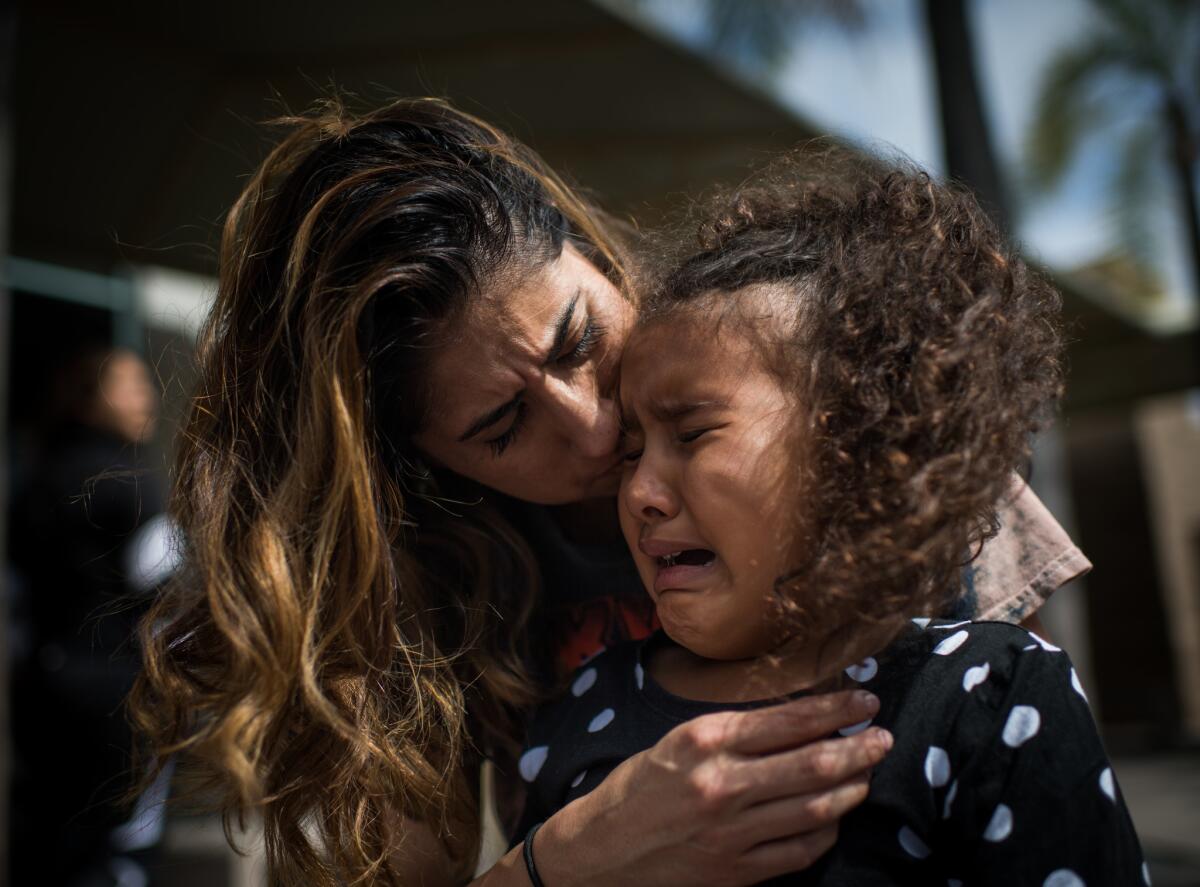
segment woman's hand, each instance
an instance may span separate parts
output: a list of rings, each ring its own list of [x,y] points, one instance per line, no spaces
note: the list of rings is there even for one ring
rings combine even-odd
[[[808,867],[835,843],[838,819],[867,798],[869,771],[891,748],[891,735],[875,727],[849,737],[826,738],[839,729],[867,720],[878,710],[878,699],[862,690],[800,699],[769,708],[710,714],[679,725],[653,747],[625,761],[596,789],[554,814],[537,834],[534,849],[540,875],[549,887],[635,883],[645,885],[698,884],[739,887]]]

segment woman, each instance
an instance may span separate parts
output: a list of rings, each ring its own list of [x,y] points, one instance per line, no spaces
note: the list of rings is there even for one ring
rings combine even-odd
[[[203,765],[226,810],[262,808],[270,863],[280,882],[330,884],[343,881],[442,884],[465,880],[477,857],[479,763],[512,761],[529,705],[554,687],[555,662],[573,664],[601,643],[649,628],[637,575],[621,547],[612,500],[619,478],[612,390],[619,353],[633,316],[625,246],[602,216],[566,188],[531,152],[494,129],[439,102],[416,99],[353,120],[336,107],[285,122],[291,131],[260,167],[231,211],[223,235],[217,300],[199,345],[200,381],[179,449],[173,510],[185,532],[190,570],[145,622],[146,668],[132,707],[159,760],[178,751]],[[548,821],[538,837],[538,866],[545,883],[748,884],[805,867],[832,844],[838,817],[865,798],[867,770],[885,754],[891,738],[875,729],[833,741],[822,737],[869,718],[878,702],[858,694],[841,694],[753,712],[723,713],[684,724]],[[985,606],[1031,609],[1017,600],[1056,583],[1077,563],[1067,556],[1031,583],[1017,582]],[[480,877],[483,884],[528,884],[516,849]]]

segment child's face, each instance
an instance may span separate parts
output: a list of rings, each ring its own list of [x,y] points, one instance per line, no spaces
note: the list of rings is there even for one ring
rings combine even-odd
[[[665,629],[674,640],[701,656],[717,659],[741,659],[762,655],[783,641],[773,615],[774,580],[787,570],[784,538],[791,515],[787,508],[788,425],[795,412],[778,382],[763,365],[752,342],[726,325],[718,334],[698,322],[667,320],[634,333],[624,353],[620,379],[620,408],[627,430],[623,446],[625,462],[619,497],[620,519],[624,535]]]

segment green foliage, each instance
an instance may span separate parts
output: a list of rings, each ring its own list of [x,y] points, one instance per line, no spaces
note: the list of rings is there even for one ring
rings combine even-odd
[[[851,32],[859,30],[866,24],[865,0],[701,0],[708,30],[710,47],[720,55],[747,61],[769,72],[775,71],[786,58],[792,41],[800,29],[818,23],[827,23]],[[650,0],[616,0],[633,9],[650,5]]]
[[[1061,182],[1089,137],[1119,126],[1122,136],[1116,171],[1108,184],[1121,238],[1132,259],[1148,266],[1152,247],[1145,222],[1145,210],[1154,168],[1172,157],[1170,152],[1179,140],[1191,146],[1188,174],[1192,186],[1181,196],[1184,201],[1196,201],[1197,147],[1200,143],[1200,4],[1192,0],[1089,0],[1099,14],[1096,26],[1066,48],[1052,61],[1044,75],[1033,120],[1025,139],[1028,186],[1046,192]],[[1141,109],[1118,119],[1115,100],[1124,95],[1138,98],[1123,107]],[[1169,102],[1182,109],[1185,131],[1167,113]]]
[[[769,70],[774,70],[785,60],[790,43],[798,29],[816,22],[827,22],[851,31],[859,29],[865,24],[865,12],[860,0],[706,0],[713,47],[722,52],[745,52]]]

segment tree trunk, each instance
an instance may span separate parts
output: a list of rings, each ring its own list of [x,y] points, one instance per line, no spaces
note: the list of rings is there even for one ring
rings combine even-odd
[[[1200,209],[1197,202],[1197,183],[1195,177],[1195,169],[1197,161],[1197,144],[1191,132],[1183,105],[1175,95],[1169,95],[1165,104],[1167,123],[1172,139],[1171,166],[1185,209],[1191,272],[1192,297],[1200,301]]]
[[[993,150],[977,80],[973,44],[967,22],[964,0],[926,0],[925,7],[927,24],[935,62],[945,157],[949,177],[968,186],[1000,226],[1008,227],[1010,218],[1007,196]]]
[[[13,59],[16,47],[16,17],[15,4],[0,4],[0,264],[6,263],[9,238],[10,179],[12,107]],[[11,752],[9,712],[8,637],[8,588],[4,586],[7,576],[0,576],[0,698],[0,887],[8,882],[8,848],[9,824],[12,813],[9,809],[9,791]],[[0,437],[0,564],[7,563],[7,528],[9,483],[6,444],[8,436],[7,391],[7,358],[11,316],[9,294],[4,282],[4,274],[0,272],[0,356],[5,356],[0,362],[0,423],[5,431]]]
[[[1191,297],[1196,303],[1200,303],[1200,209],[1197,204],[1196,183],[1194,173],[1196,162],[1197,146],[1193,138],[1183,104],[1176,95],[1169,93],[1164,106],[1166,121],[1172,140],[1171,160],[1170,164],[1183,204],[1186,221],[1191,273]],[[1193,335],[1193,359],[1195,363],[1193,370],[1193,382],[1200,381],[1200,320]]]

